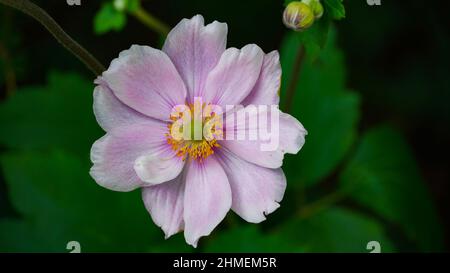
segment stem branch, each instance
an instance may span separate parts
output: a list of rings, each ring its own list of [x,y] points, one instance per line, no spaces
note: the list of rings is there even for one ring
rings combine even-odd
[[[165,37],[169,32],[169,27],[165,24],[149,13],[140,7],[131,13],[131,14],[142,23],[148,27],[161,35]]]
[[[346,197],[345,193],[340,191],[336,191],[334,192],[329,194],[307,205],[300,209],[298,214],[300,218],[307,218],[316,213],[342,200]]]

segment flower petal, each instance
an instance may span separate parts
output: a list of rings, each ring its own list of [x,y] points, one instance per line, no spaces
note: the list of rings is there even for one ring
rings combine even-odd
[[[271,169],[258,166],[239,158],[233,154],[226,151],[220,151],[218,155],[219,160],[227,175],[232,191],[232,210],[248,222],[257,223],[266,220],[265,215],[270,214],[279,207],[278,203],[282,200],[286,187],[286,178],[281,168],[277,169]]]
[[[148,116],[162,120],[168,120],[173,107],[180,104],[184,104],[187,92],[184,83],[170,59],[164,52],[147,46],[141,46],[133,45],[131,48],[120,53],[119,57],[113,61],[107,71],[102,74],[101,80],[107,83],[117,98],[130,107]]]
[[[245,106],[250,104],[257,105],[278,105],[280,100],[279,93],[281,82],[281,65],[279,59],[279,55],[277,51],[272,51],[264,56],[264,59],[260,75],[253,89],[247,97],[242,104]]]
[[[182,230],[184,226],[183,215],[184,198],[185,178],[184,172],[182,172],[174,179],[165,183],[157,185],[142,188],[142,195],[145,206],[152,218],[155,224],[162,228],[165,234],[166,239]]]
[[[300,122],[290,115],[283,113],[277,109],[275,111],[279,114],[278,124],[271,122],[272,117],[271,114],[272,110],[262,111],[260,107],[258,111],[248,111],[252,106],[248,106],[243,109],[237,111],[236,113],[246,111],[246,118],[242,121],[235,116],[236,121],[233,127],[230,124],[231,115],[226,117],[225,128],[226,133],[225,140],[219,141],[221,145],[236,155],[252,163],[268,168],[281,168],[285,153],[296,154],[304,144],[305,140],[306,131]],[[268,128],[270,133],[270,139],[264,139],[260,134],[260,124],[261,120],[265,120],[268,124]],[[231,140],[228,135],[229,131],[234,132],[234,140]],[[236,137],[241,133],[246,139],[240,140]],[[251,134],[255,134],[255,139],[251,139],[247,136]]]
[[[201,97],[207,76],[219,60],[226,47],[227,35],[228,29],[226,24],[215,21],[205,27],[202,15],[198,15],[189,20],[185,18],[173,28],[166,39],[163,49],[171,59],[185,83],[188,90],[188,102],[193,102],[193,97]]]
[[[291,154],[297,154],[303,146],[305,142],[305,136],[307,135],[307,131],[299,121],[294,117],[286,113],[280,112],[280,148],[283,152]]]
[[[185,238],[188,243],[196,247],[200,237],[209,235],[214,228],[223,220],[231,206],[231,189],[226,174],[214,156],[210,156],[204,162],[192,161],[189,165],[187,171],[184,206]]]
[[[94,143],[91,149],[91,160],[94,164],[90,170],[90,174],[99,185],[112,190],[121,191],[130,191],[147,184],[138,177],[134,169],[134,161],[141,156],[154,153],[166,147],[166,142],[164,134],[167,128],[165,123],[149,119],[146,124],[137,124],[118,128],[109,132]]]
[[[256,45],[252,44],[246,46],[240,50],[233,48],[227,49],[222,55],[217,65],[210,73],[207,79],[203,99],[204,103],[210,103],[222,106],[229,105],[237,105],[243,101],[254,87],[260,73],[264,56],[264,52]]]
[[[170,146],[164,145],[159,149],[155,149],[151,150],[147,153],[137,158],[134,163],[134,169],[137,175],[141,180],[150,184],[158,184],[174,179],[182,170],[184,166],[184,162],[181,157],[177,156],[171,148]]]
[[[124,104],[118,100],[116,96],[112,92],[106,84],[99,84],[94,90],[94,107],[94,113],[99,124],[105,131],[109,131],[115,128],[125,126],[136,123],[141,123],[146,122],[149,118]]]

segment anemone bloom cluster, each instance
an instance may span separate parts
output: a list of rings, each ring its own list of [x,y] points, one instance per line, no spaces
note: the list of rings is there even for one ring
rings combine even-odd
[[[141,187],[143,201],[153,220],[164,231],[166,238],[183,230],[186,242],[195,247],[200,237],[209,235],[231,209],[248,222],[257,223],[265,220],[266,216],[278,208],[286,187],[286,179],[281,168],[284,153],[297,153],[304,144],[306,131],[295,118],[278,110],[281,69],[278,52],[274,51],[266,54],[257,45],[251,44],[240,49],[232,48],[226,49],[227,25],[216,21],[205,26],[203,17],[198,15],[190,19],[184,19],[169,33],[162,50],[135,45],[121,53],[95,82],[97,86],[94,91],[94,112],[98,122],[107,134],[93,144],[91,152],[92,167],[90,174],[100,186],[117,191],[131,191]],[[227,136],[242,132],[245,137],[258,130],[268,124],[269,129],[276,129],[276,145],[262,149],[263,140]],[[229,118],[245,111],[243,122]],[[263,106],[271,106],[262,111],[247,111],[251,107],[259,109]],[[278,117],[267,121],[267,114]],[[242,108],[229,108],[238,105]]]

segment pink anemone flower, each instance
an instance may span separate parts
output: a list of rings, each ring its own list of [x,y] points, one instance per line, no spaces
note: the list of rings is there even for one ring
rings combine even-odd
[[[306,131],[299,121],[277,109],[279,136],[277,148],[272,150],[261,150],[258,140],[218,138],[216,133],[211,137],[192,140],[174,139],[170,131],[174,123],[173,109],[182,104],[192,108],[195,98],[201,98],[205,105],[241,105],[245,108],[250,105],[278,105],[281,74],[279,55],[276,51],[266,54],[255,44],[247,45],[241,49],[231,48],[226,49],[227,24],[215,21],[205,26],[203,17],[198,15],[190,19],[184,19],[169,33],[162,50],[136,45],[120,53],[118,58],[114,59],[107,70],[95,81],[97,85],[94,91],[94,112],[100,126],[106,131],[106,135],[95,142],[91,150],[91,159],[93,163],[90,174],[99,185],[114,191],[131,191],[141,187],[143,201],[155,224],[162,228],[167,238],[183,230],[186,242],[196,248],[200,237],[209,235],[224,218],[230,209],[248,222],[257,223],[265,220],[266,216],[278,208],[286,187],[286,179],[281,167],[285,153],[296,154],[304,144]],[[236,126],[223,121],[221,131],[237,131]],[[205,123],[206,119],[200,119],[200,124]],[[242,130],[253,130],[251,126]]]

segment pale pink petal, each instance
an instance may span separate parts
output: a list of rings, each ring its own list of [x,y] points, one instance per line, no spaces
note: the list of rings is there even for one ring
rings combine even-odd
[[[297,154],[303,146],[305,142],[305,136],[307,135],[307,131],[303,126],[297,119],[290,115],[286,113],[280,112],[280,148],[283,152],[291,154]]]
[[[90,174],[99,185],[112,190],[121,191],[130,191],[144,185],[149,185],[138,177],[134,169],[135,162],[139,157],[167,149],[166,139],[164,134],[167,128],[165,123],[153,120],[149,120],[147,123],[128,126],[120,127],[109,132],[93,144],[91,151],[91,160],[94,164],[90,170]],[[173,165],[176,166],[181,163],[174,156]]]
[[[227,175],[232,191],[232,210],[248,222],[257,223],[266,220],[265,215],[270,214],[279,207],[279,203],[282,199],[286,188],[286,178],[281,168],[277,169],[264,168],[241,159],[225,150],[221,150],[218,154],[219,160]]]
[[[184,226],[183,215],[185,179],[185,172],[181,172],[176,178],[165,183],[153,186],[145,187],[142,190],[142,195],[145,206],[152,218],[155,224],[162,228],[165,234],[166,239],[182,230]]]
[[[233,119],[236,121],[233,127],[229,121],[231,118],[230,114],[226,117],[225,128],[226,133],[225,140],[220,141],[220,145],[227,149],[238,156],[248,161],[266,168],[280,168],[284,157],[284,153],[296,154],[301,148],[305,141],[305,136],[307,133],[301,123],[291,116],[280,111],[276,110],[279,114],[278,133],[274,124],[271,124],[271,110],[267,108],[270,111],[248,111],[252,106],[248,106],[236,112],[247,111],[246,120],[240,120],[236,115]],[[263,116],[267,117],[265,121],[269,124],[268,128],[272,135],[272,140],[263,139],[259,132],[260,127],[259,123]],[[234,140],[230,140],[228,131],[234,132]],[[237,138],[240,133],[245,134],[245,138],[241,140]],[[257,135],[253,140],[247,137],[252,133]],[[273,146],[273,149],[267,149],[267,146]]]
[[[176,154],[169,145],[163,145],[158,149],[154,149],[150,150],[146,153],[135,160],[134,165],[134,169],[137,175],[141,180],[150,184],[158,184],[174,179],[182,170],[184,166],[184,162],[182,158],[176,155]]]
[[[279,59],[279,55],[277,51],[272,51],[264,56],[264,59],[260,75],[253,89],[247,97],[241,104],[245,106],[250,104],[257,105],[278,105],[280,100],[279,93],[281,81],[281,65]]]
[[[264,56],[264,52],[256,45],[252,44],[246,46],[240,50],[233,48],[227,49],[222,55],[216,67],[210,72],[205,85],[205,90],[203,100],[206,103],[210,103],[222,106],[229,105],[236,105],[242,102],[247,96],[253,88],[260,74]]]
[[[171,111],[174,106],[185,103],[186,95],[186,89],[184,83],[170,59],[164,52],[147,46],[140,46],[134,45],[128,50],[121,52],[118,58],[113,60],[109,68],[102,75],[101,80],[107,83],[117,98],[124,103],[134,109],[148,116],[162,120],[169,120]]]
[[[171,59],[185,83],[189,94],[188,101],[193,102],[193,97],[201,97],[207,76],[212,69],[217,63],[220,57],[225,50],[227,37],[227,24],[215,21],[212,23],[204,26],[204,19],[200,14],[189,20],[185,18],[173,28],[166,39],[163,49]]]
[[[106,84],[98,85],[94,90],[93,97],[94,95],[94,113],[98,123],[105,131],[109,131],[115,128],[123,126],[127,126],[131,124],[140,123],[146,122],[149,118],[124,104],[118,100]]]
[[[226,174],[214,156],[210,156],[204,162],[193,161],[189,163],[187,171],[184,206],[185,236],[186,242],[196,247],[198,241],[200,237],[209,235],[214,228],[223,220],[231,206],[231,189]]]

